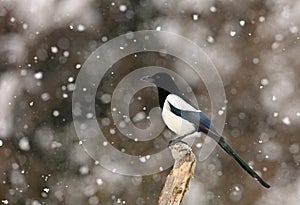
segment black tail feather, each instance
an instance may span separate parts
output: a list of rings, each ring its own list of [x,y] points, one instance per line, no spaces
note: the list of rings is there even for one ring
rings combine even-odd
[[[247,163],[231,148],[225,141],[223,137],[218,134],[215,133],[210,130],[206,130],[206,134],[218,143],[222,148],[222,149],[235,159],[240,166],[248,173],[254,178],[261,183],[264,187],[268,188],[272,187],[262,179]]]

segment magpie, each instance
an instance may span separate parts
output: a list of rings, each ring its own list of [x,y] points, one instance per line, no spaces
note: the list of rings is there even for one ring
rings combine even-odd
[[[149,82],[153,84],[157,87],[158,93],[158,97],[159,105],[162,110],[162,118],[167,127],[179,137],[169,142],[172,144],[182,140],[183,138],[196,132],[201,132],[205,134],[217,142],[220,147],[227,153],[236,160],[239,165],[248,173],[265,187],[270,189],[270,185],[263,180],[232,148],[226,143],[224,138],[219,134],[209,118],[200,110],[195,107],[192,103],[179,89],[176,85],[174,79],[167,73],[163,72],[159,72],[151,76],[143,76],[141,80]]]

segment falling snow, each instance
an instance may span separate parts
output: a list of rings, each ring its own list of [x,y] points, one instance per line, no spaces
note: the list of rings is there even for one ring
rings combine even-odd
[[[19,144],[20,149],[24,150],[25,151],[31,150],[30,149],[30,145],[28,139],[25,137],[24,137],[20,139]]]
[[[109,94],[104,94],[100,97],[100,101],[101,100],[103,104],[107,104],[110,103],[111,99],[111,95]]]
[[[193,14],[193,20],[196,21],[199,19],[199,15],[197,14]]]
[[[44,101],[48,101],[50,98],[50,94],[46,92],[41,94],[41,99]]]
[[[197,163],[195,174],[181,204],[272,204],[277,205],[286,204],[297,205],[300,200],[299,189],[300,145],[298,130],[300,124],[299,65],[300,2],[291,0],[259,3],[247,0],[242,4],[230,1],[223,3],[207,1],[115,1],[105,2],[73,0],[71,5],[69,1],[0,1],[1,24],[4,29],[0,36],[1,71],[0,78],[0,113],[1,197],[1,204],[88,204],[157,204],[158,197],[172,159],[165,159],[169,151],[167,147],[169,141],[176,135],[165,127],[156,135],[157,128],[150,123],[162,124],[160,113],[153,112],[158,105],[156,91],[153,86],[141,89],[136,94],[126,95],[117,106],[114,91],[121,81],[135,69],[151,65],[159,65],[180,75],[190,85],[187,94],[195,94],[199,108],[211,117],[219,132],[224,125],[223,134],[226,140],[264,179],[272,185],[271,189],[264,189],[219,148],[214,149],[205,160]],[[156,45],[149,36],[138,38],[134,31],[151,30],[158,33],[169,32],[185,37],[204,51],[200,59],[195,59],[197,53],[187,45],[170,39],[160,39],[158,52],[146,53],[147,49]],[[224,88],[227,108],[220,102],[214,102],[221,99],[214,84],[213,72],[203,72],[199,78],[196,69],[206,70],[206,54],[214,65],[212,69],[216,70]],[[207,151],[209,138],[203,135],[186,140],[194,140],[193,150],[198,156]],[[119,175],[119,171],[141,169],[145,166],[148,170],[155,169],[155,173],[146,177]],[[116,55],[130,53],[135,46],[144,45],[144,52],[138,52],[115,61]],[[78,86],[78,75],[89,69],[83,86]],[[107,46],[122,34],[126,34],[123,43],[112,46]],[[140,80],[130,80],[130,86],[122,88],[124,92],[130,92]],[[79,90],[82,94],[80,103],[73,101],[74,93]],[[192,69],[180,55],[192,58]],[[178,51],[177,56],[166,53],[171,47]],[[105,53],[100,55],[96,50],[107,45]],[[152,140],[141,141],[141,133]],[[103,168],[103,163],[110,164],[111,170]],[[128,113],[124,113],[126,103],[130,103]],[[93,147],[93,152],[86,152],[88,146]],[[82,132],[84,136],[77,138],[77,132]],[[87,61],[94,61],[94,65],[90,67]],[[133,156],[135,160],[127,160],[127,156]],[[96,75],[99,70],[103,78]],[[206,76],[213,77],[205,82]],[[97,88],[95,96],[90,95]],[[105,139],[100,139],[100,134],[104,135]],[[74,116],[82,117],[76,121]],[[134,133],[134,129],[143,131]],[[116,153],[109,152],[116,149]]]
[[[80,23],[77,27],[77,29],[79,32],[83,32],[85,30],[85,26],[81,24]]]
[[[119,6],[119,9],[121,12],[125,12],[127,10],[127,6],[123,4]]]
[[[39,80],[43,78],[43,73],[42,72],[38,72],[34,74],[34,77]]]
[[[240,20],[239,22],[240,26],[243,26],[241,27],[245,26],[246,23],[245,20]]]
[[[230,31],[230,36],[234,37],[236,35],[236,31]]]
[[[58,117],[60,113],[59,112],[58,110],[54,110],[53,112],[53,116],[56,117]]]
[[[9,201],[6,199],[4,199],[0,201],[4,204],[9,204]]]
[[[138,122],[144,120],[146,116],[145,112],[139,112],[133,117],[132,121],[133,119],[133,122]]]
[[[55,54],[58,52],[58,48],[56,46],[52,46],[51,48],[51,52]]]
[[[215,40],[212,36],[208,36],[207,38],[207,42],[212,43],[216,42],[215,41]]]
[[[290,125],[291,123],[290,118],[288,117],[284,117],[282,120],[282,122],[286,125]]]
[[[80,69],[81,68],[81,64],[76,64],[75,67],[76,69]]]
[[[215,6],[211,6],[210,9],[211,12],[213,13],[217,12],[217,8]]]

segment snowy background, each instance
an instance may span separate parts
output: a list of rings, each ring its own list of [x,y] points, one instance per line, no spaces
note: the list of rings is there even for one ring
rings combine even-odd
[[[299,87],[300,65],[299,52],[300,2],[295,0],[251,0],[247,1],[237,0],[228,1],[206,0],[164,1],[160,0],[122,1],[70,0],[0,0],[0,203],[5,204],[24,204],[28,205],[49,204],[127,204],[131,205],[156,204],[165,179],[170,170],[149,176],[133,177],[119,175],[95,165],[94,161],[85,153],[77,138],[72,121],[72,94],[76,77],[82,65],[93,50],[114,37],[132,31],[149,29],[169,31],[185,36],[204,48],[216,66],[223,80],[227,98],[226,121],[224,136],[243,158],[272,185],[272,189],[266,189],[256,182],[219,148],[205,161],[197,164],[195,175],[183,203],[187,205],[210,204],[250,204],[295,205],[300,203],[300,173],[299,169],[300,157],[300,91]],[[183,73],[185,79],[190,82],[198,98],[200,106],[206,108],[209,104],[209,99],[202,83],[193,81],[193,76],[189,76],[181,62],[169,56],[149,52],[137,58],[129,56],[121,60],[111,68],[115,76],[112,81],[108,75],[101,83],[96,97],[98,120],[108,139],[119,151],[126,145],[136,155],[159,151],[166,146],[167,140],[159,140],[133,145],[115,129],[110,113],[110,100],[115,86],[127,73],[142,66],[157,65],[168,67]],[[132,119],[141,127],[147,125],[148,107],[157,106],[154,88],[149,88],[138,94],[132,101]],[[163,134],[166,139],[171,134],[166,130]],[[183,49],[182,45],[178,45],[178,49]],[[147,94],[141,98],[142,92]],[[226,114],[221,110],[220,115]]]

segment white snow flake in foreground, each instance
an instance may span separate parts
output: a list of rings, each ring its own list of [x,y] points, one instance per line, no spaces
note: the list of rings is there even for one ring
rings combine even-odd
[[[42,72],[38,72],[34,74],[35,79],[39,80],[43,78],[43,73]]]
[[[104,126],[109,126],[111,122],[109,118],[102,118],[101,120],[101,124]]]
[[[46,187],[42,190],[46,193],[49,193],[50,189],[47,187]]]
[[[119,122],[119,127],[121,128],[125,128],[126,126],[126,124],[124,120],[123,120]]]
[[[34,102],[32,101],[31,102],[30,100],[29,105],[31,108],[34,104]]]
[[[1,202],[4,204],[8,204],[10,202],[6,199],[3,199]]]
[[[214,13],[218,10],[217,9],[215,6],[211,6],[210,9],[211,12]]]
[[[265,21],[265,17],[264,16],[260,16],[259,18],[259,22],[264,22]]]
[[[48,93],[42,93],[41,95],[41,99],[44,101],[48,101],[50,98],[50,94]]]
[[[99,186],[103,184],[103,180],[99,178],[97,178],[96,182],[98,186],[99,184]]]
[[[212,36],[208,36],[207,38],[207,42],[210,43],[214,43],[215,41],[213,37]]]
[[[87,119],[92,119],[94,117],[93,113],[87,113],[86,116]]]
[[[10,20],[10,22],[14,23],[16,20],[16,18],[15,17],[11,17]]]
[[[292,26],[289,28],[290,32],[294,34],[298,32],[299,30],[297,26]]]
[[[300,150],[300,149],[299,145],[295,143],[295,144],[290,145],[289,148],[290,153],[295,154],[297,154]]]
[[[81,67],[81,63],[80,65],[79,63],[75,65],[76,70],[77,69],[80,69]]]
[[[30,145],[28,139],[25,137],[24,137],[20,139],[19,144],[20,149],[26,151],[30,150]]]
[[[101,38],[102,42],[106,42],[108,39],[108,37],[106,36],[104,36]]]
[[[32,201],[31,205],[41,205],[41,203],[36,200]]]
[[[233,37],[236,35],[236,31],[230,31],[230,36]]]
[[[56,53],[58,52],[58,48],[56,46],[52,46],[51,48],[51,52],[55,54]]]
[[[60,114],[58,110],[54,110],[53,113],[52,113],[54,117],[58,117],[59,115]]]
[[[68,79],[68,82],[72,83],[73,81],[74,83],[74,77],[70,76]]]
[[[285,125],[290,125],[291,123],[290,118],[286,116],[286,117],[283,118],[282,121]]]
[[[134,116],[132,120],[134,121],[132,122],[138,122],[144,120],[146,116],[146,113],[142,111],[140,112],[139,112]]]
[[[16,163],[12,163],[12,168],[15,170],[19,169],[19,165]]]
[[[85,30],[85,26],[81,24],[79,24],[78,26],[77,24],[77,29],[79,32],[83,32]]]
[[[51,143],[51,148],[53,149],[61,147],[62,145],[60,142],[54,141]]]
[[[110,131],[109,131],[111,135],[112,135],[116,134],[116,130],[114,128],[110,128]]]
[[[241,27],[245,26],[245,22],[246,24],[245,20],[240,20],[240,23],[239,21],[240,26],[243,26]]]
[[[103,104],[106,104],[110,103],[111,99],[111,94],[104,94],[100,97],[100,101],[101,100]]]
[[[89,173],[89,167],[87,166],[81,166],[79,170],[80,174],[85,175]]]
[[[193,20],[195,21],[199,20],[199,15],[197,14],[193,14]]]
[[[238,186],[240,185],[235,185],[231,191],[229,197],[232,201],[236,202],[240,201],[242,197],[243,191],[242,187]]]
[[[71,83],[67,85],[67,90],[70,91],[74,91],[75,89],[75,84],[73,83]]]
[[[22,26],[24,30],[28,29],[28,26],[25,22]]]
[[[146,161],[146,157],[144,156],[140,157],[139,159],[141,163],[145,163]]]
[[[261,85],[265,86],[269,84],[269,80],[265,78],[264,78],[262,79],[261,80]]]
[[[277,49],[280,45],[278,42],[274,42],[271,47],[272,47],[273,50]]]
[[[4,146],[3,145],[3,141],[1,139],[0,141],[0,147]]]
[[[157,31],[161,31],[161,26],[157,26],[156,29]]]
[[[219,110],[218,112],[218,116],[219,114],[220,116],[224,114],[224,111],[223,110]]]
[[[63,98],[68,98],[68,94],[64,93],[62,95]]]
[[[196,146],[197,148],[201,148],[202,147],[202,143],[197,143]]]
[[[127,6],[123,4],[119,6],[119,9],[121,12],[125,12],[127,10]]]
[[[252,62],[254,63],[252,64],[258,64],[260,62],[259,58],[253,58]]]
[[[64,57],[69,57],[70,53],[69,51],[64,51],[63,53]]]

